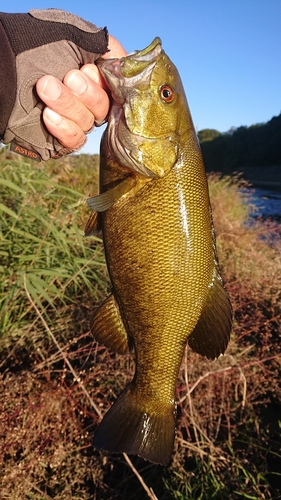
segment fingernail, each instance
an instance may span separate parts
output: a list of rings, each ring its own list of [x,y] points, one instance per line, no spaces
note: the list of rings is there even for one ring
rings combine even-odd
[[[48,97],[52,99],[57,99],[61,94],[61,88],[60,86],[53,77],[48,77],[50,78],[47,78],[45,83],[42,89],[42,92]]]
[[[54,111],[49,108],[45,108],[44,112],[44,116],[53,124],[55,125],[59,125],[60,124],[62,119],[61,115],[60,115]]]
[[[77,94],[84,94],[88,87],[88,83],[81,72],[75,72],[70,75],[68,79],[67,84],[68,88]]]

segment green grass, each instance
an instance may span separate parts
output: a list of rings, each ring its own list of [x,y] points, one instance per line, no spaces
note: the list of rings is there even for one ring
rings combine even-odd
[[[238,178],[210,176],[209,182],[220,262],[234,309],[234,326],[230,344],[225,355],[212,363],[186,349],[178,381],[178,426],[172,463],[169,467],[154,466],[134,456],[130,465],[122,455],[109,455],[92,449],[92,437],[100,418],[131,377],[134,369],[132,356],[118,356],[96,344],[89,331],[92,311],[105,295],[109,285],[100,238],[84,238],[83,231],[89,212],[84,200],[97,192],[97,158],[84,155],[67,158],[42,165],[28,162],[0,149],[0,266],[1,270],[0,299],[0,399],[1,403],[0,424],[0,499],[68,500],[82,498],[86,500],[142,500],[148,497],[161,500],[258,499],[280,499],[281,434],[280,421],[281,400],[280,387],[281,261],[280,228],[270,223],[249,224],[250,207],[241,189],[244,185]]]
[[[0,193],[1,197],[0,210],[0,254],[1,258],[0,307],[0,330],[2,338],[22,336],[24,331],[38,326],[38,319],[31,301],[42,311],[48,321],[60,310],[64,313],[66,306],[74,305],[86,295],[96,302],[102,289],[106,286],[104,258],[100,238],[92,238],[87,243],[82,233],[85,222],[85,197],[77,189],[63,183],[58,175],[50,174],[44,166],[35,166],[21,159],[4,159],[1,164],[0,181]],[[66,174],[70,177],[75,168],[65,164],[60,173],[61,177]]]

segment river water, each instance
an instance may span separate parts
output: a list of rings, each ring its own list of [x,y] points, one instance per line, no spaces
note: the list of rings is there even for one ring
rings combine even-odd
[[[250,203],[254,205],[255,209],[250,215],[255,218],[258,217],[265,219],[269,218],[273,220],[277,221],[281,223],[281,190],[276,190],[264,188],[251,188],[246,190],[250,193]]]

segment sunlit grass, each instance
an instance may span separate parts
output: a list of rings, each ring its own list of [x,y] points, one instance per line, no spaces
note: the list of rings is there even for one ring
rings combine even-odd
[[[132,377],[135,362],[131,356],[118,356],[96,343],[89,332],[92,311],[105,295],[109,285],[100,238],[84,238],[83,231],[89,212],[84,200],[96,193],[98,184],[97,157],[72,157],[42,165],[31,163],[3,151],[0,155],[0,267],[1,271],[0,298],[1,339],[0,344],[0,398],[1,402],[0,431],[4,473],[0,482],[1,499],[69,500],[73,498],[112,500],[116,499],[141,500],[149,496],[160,500],[235,499],[277,499],[280,492],[278,471],[281,463],[280,398],[281,248],[277,234],[280,229],[270,224],[254,224],[249,221],[250,208],[238,178],[210,176],[209,181],[219,256],[224,278],[234,308],[234,326],[230,344],[224,356],[211,362],[186,349],[177,387],[178,411],[178,427],[172,463],[169,467],[157,467],[135,457],[131,460],[148,487],[146,491],[122,455],[108,455],[92,450],[91,439],[100,417]]]
[[[96,301],[99,292],[105,285],[105,267],[100,238],[92,237],[90,241],[85,240],[83,233],[86,217],[85,197],[81,192],[62,183],[58,176],[49,177],[46,167],[28,163],[21,159],[7,159],[1,164],[0,183],[1,201],[0,205],[1,227],[0,240],[1,270],[0,297],[0,331],[3,338],[20,332],[26,325],[30,325],[35,319],[30,302],[27,297],[26,289],[40,310],[50,319],[53,312],[66,305],[83,299],[86,294]],[[61,168],[60,176],[75,172],[74,168],[67,164],[66,169]]]

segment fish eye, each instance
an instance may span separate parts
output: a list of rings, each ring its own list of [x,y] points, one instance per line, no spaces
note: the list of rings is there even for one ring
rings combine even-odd
[[[175,97],[175,93],[172,87],[168,85],[162,85],[160,88],[160,94],[161,98],[164,102],[169,103],[173,101]]]

